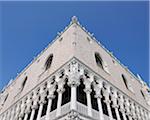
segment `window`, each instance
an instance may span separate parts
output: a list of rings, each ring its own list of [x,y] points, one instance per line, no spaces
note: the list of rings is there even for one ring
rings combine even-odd
[[[97,65],[103,69],[103,62],[102,58],[101,58],[99,53],[96,52],[95,54],[95,58]]]
[[[124,75],[122,73],[122,78],[124,83],[126,87],[127,89],[128,87],[128,82]]]
[[[145,99],[145,96],[142,90],[140,90],[141,93],[144,99]]]
[[[46,112],[48,104],[48,100],[47,96],[48,94],[48,90],[47,93],[45,94],[47,94],[45,98],[45,103],[44,103],[42,112],[41,117],[47,114],[46,113]]]
[[[56,89],[54,93],[55,98],[51,100],[53,101],[52,102],[51,111],[55,110],[57,107],[58,95],[58,91],[57,93],[58,86],[56,84]]]
[[[67,83],[68,81],[67,79],[65,82],[64,88],[65,90],[62,95],[62,104],[60,105],[63,105],[69,102],[70,102],[70,101],[71,97],[70,99],[71,95],[71,90],[70,85],[69,87]]]
[[[46,61],[45,66],[45,70],[48,70],[50,68],[53,58],[53,54],[51,54]]]
[[[22,83],[21,88],[21,92],[25,86],[27,80],[27,78],[28,80],[27,75]]]
[[[7,99],[9,94],[7,92],[7,94],[0,96],[2,98],[0,100],[2,100],[2,105],[4,105],[4,103],[5,103]]]
[[[84,92],[85,86],[83,82],[83,79],[80,79],[80,84],[77,88],[77,101],[85,105],[87,105],[87,102],[86,93]]]

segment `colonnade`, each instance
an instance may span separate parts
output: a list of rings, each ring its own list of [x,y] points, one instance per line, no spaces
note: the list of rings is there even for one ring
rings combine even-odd
[[[63,94],[65,90],[64,85],[67,79],[67,83],[70,88],[71,88],[70,105],[70,109],[76,111],[78,111],[77,104],[77,87],[79,87],[80,83],[80,79],[82,79],[85,86],[84,92],[86,93],[87,106],[88,116],[93,117],[91,97],[91,93],[94,89],[95,95],[94,96],[97,100],[99,117],[100,120],[104,120],[104,112],[103,104],[107,105],[107,110],[109,118],[111,120],[115,119],[120,120],[148,120],[150,119],[150,115],[149,111],[145,109],[137,103],[125,95],[106,81],[100,77],[96,75],[88,69],[84,67],[78,62],[74,60],[68,64],[68,65],[63,68],[64,72],[63,77],[61,72],[60,71],[49,78],[42,83],[33,90],[5,112],[4,113],[0,115],[0,119],[3,120],[40,120],[42,116],[43,107],[46,102],[46,97],[48,102],[46,110],[45,117],[46,120],[50,120],[49,115],[51,111],[52,102],[55,98],[54,92],[57,92],[58,94],[57,106],[56,111],[56,117],[59,117],[61,115],[62,97]],[[88,71],[88,76],[86,75],[85,74],[84,70]],[[113,112],[112,114],[112,107],[114,111]],[[93,89],[90,89],[92,85]],[[104,100],[102,100],[102,97],[104,97]],[[114,112],[115,114],[115,118],[114,117]]]

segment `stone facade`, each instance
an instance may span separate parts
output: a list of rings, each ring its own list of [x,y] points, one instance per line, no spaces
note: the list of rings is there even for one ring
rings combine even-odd
[[[148,86],[139,78],[135,76],[114,57],[111,52],[110,52],[99,43],[95,39],[85,28],[81,26],[76,17],[73,17],[71,22],[68,27],[66,27],[64,31],[58,34],[55,40],[43,51],[33,60],[31,64],[26,67],[0,94],[0,120],[115,120],[150,120],[150,90]]]

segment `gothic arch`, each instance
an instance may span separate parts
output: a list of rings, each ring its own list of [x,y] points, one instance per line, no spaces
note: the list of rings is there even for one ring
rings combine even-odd
[[[95,52],[95,59],[97,64],[100,68],[104,69],[103,65],[103,61],[102,58],[98,52]]]
[[[45,70],[48,70],[51,66],[53,58],[53,54],[50,54],[45,63]]]

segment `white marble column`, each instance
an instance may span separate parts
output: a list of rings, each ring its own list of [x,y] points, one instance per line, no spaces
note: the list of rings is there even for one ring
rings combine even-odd
[[[58,97],[57,106],[57,110],[56,115],[57,117],[61,115],[61,108],[62,98],[62,94],[64,91],[64,89],[60,89],[56,92],[58,92]]]
[[[16,107],[15,116],[15,120],[18,120],[19,118],[19,114],[21,110],[20,105],[22,104],[19,102]]]
[[[49,118],[49,114],[51,110],[52,99],[54,99],[55,98],[54,93],[56,89],[56,82],[52,84],[51,85],[51,81],[48,81],[47,86],[48,94],[47,99],[48,97],[48,103],[46,113],[46,120],[47,120],[51,119]]]
[[[5,120],[6,118],[6,113],[3,113],[3,115],[2,120]]]
[[[91,95],[90,95],[92,91],[91,87],[91,83],[94,79],[92,74],[90,74],[90,78],[88,78],[84,77],[85,90],[84,88],[84,90],[86,94],[87,100],[88,114],[90,116],[92,116],[92,106],[91,99]]]
[[[11,120],[10,119],[11,115],[10,117],[11,113],[11,110],[8,110],[7,119]]]
[[[28,118],[28,116],[31,111],[31,107],[32,103],[31,98],[32,95],[30,93],[27,97],[26,105],[25,114],[24,120],[27,120]]]
[[[30,118],[30,120],[33,120],[34,119],[35,111],[38,107],[39,94],[38,96],[37,92],[38,93],[36,89],[33,93],[33,99],[32,97],[33,104],[31,108],[32,110]]]
[[[148,114],[148,118],[150,119],[150,111]]]
[[[43,106],[45,103],[46,91],[45,92],[44,87],[46,86],[42,85],[40,87],[40,92],[39,93],[40,97],[39,106],[40,104],[39,108],[37,118],[36,120],[40,120],[43,108]]]
[[[34,118],[35,112],[35,108],[32,107],[32,112],[31,113],[30,120],[33,120]]]
[[[14,120],[15,110],[15,106],[12,108],[10,120]]]
[[[105,86],[106,87],[105,91],[103,88],[103,94],[105,98],[104,102],[106,103],[109,116],[109,119],[112,120],[113,120],[112,114],[110,106],[111,101],[109,99],[110,91],[110,87],[107,83]]]
[[[117,119],[117,120],[121,120],[120,117],[118,109],[119,108],[117,104],[117,98],[118,98],[117,94],[117,90],[113,89],[113,93],[112,93],[111,97],[113,104],[112,106],[115,110],[116,115]]]
[[[150,119],[148,115],[148,111],[145,111],[146,120],[149,120]]]
[[[124,101],[125,105],[126,113],[129,119],[130,120],[132,120],[130,108],[128,107],[130,107],[129,100],[128,98],[125,98],[125,103]]]
[[[70,105],[71,110],[77,110],[77,104],[76,106],[77,96],[76,90],[77,86],[75,85],[71,85],[71,107]]]
[[[131,111],[131,112],[133,119],[136,119],[135,112],[134,102],[132,101],[130,101]]]
[[[40,102],[40,104],[38,112],[37,119],[35,120],[40,120],[42,112],[43,107],[43,103]]]
[[[66,70],[66,74],[68,77],[68,84],[71,88],[71,102],[70,109],[73,110],[77,110],[77,103],[76,105],[77,99],[77,92],[76,94],[77,89],[76,91],[78,85],[80,84],[80,76],[83,75],[82,69],[78,67],[80,66],[79,65],[76,61],[72,61],[69,66],[69,70],[66,69],[65,72]]]
[[[125,112],[124,103],[124,102],[123,96],[120,92],[118,102],[120,107],[120,111],[122,114],[124,120],[127,120]]]
[[[6,120],[7,120],[7,112],[5,112],[4,115],[3,119]]]
[[[98,107],[99,111],[99,116],[100,118],[98,119],[103,120],[104,120],[103,112],[101,102],[102,95],[101,94],[102,86],[102,82],[100,79],[97,85],[94,81],[93,83],[94,87],[95,94],[96,93],[95,97],[97,98]]]
[[[92,116],[92,109],[91,98],[90,94],[92,90],[90,88],[86,88],[86,89],[83,90],[86,92],[87,101],[88,113],[89,116]]]
[[[58,90],[57,88],[58,96],[57,106],[56,117],[57,117],[61,115],[61,110],[62,96],[63,92],[65,91],[64,86],[65,82],[64,79],[59,79],[58,84]]]
[[[24,97],[21,104],[21,111],[19,115],[19,120],[22,120],[24,116],[25,108],[26,107],[25,102],[26,101]]]
[[[141,118],[138,105],[135,106],[136,111],[137,119],[141,119]]]

